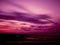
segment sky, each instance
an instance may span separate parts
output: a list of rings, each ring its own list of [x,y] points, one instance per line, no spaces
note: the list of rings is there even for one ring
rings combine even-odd
[[[18,12],[23,13],[30,14],[32,15],[27,15],[27,17],[34,17],[39,15],[40,14],[46,14],[52,17],[52,19],[51,20],[55,22],[60,23],[59,20],[60,22],[60,0],[0,0],[0,11],[9,12],[10,13],[14,12]],[[13,24],[12,26],[14,26]],[[14,29],[13,27],[12,29]],[[18,26],[18,25],[17,24],[17,26]],[[11,28],[10,29],[11,31]],[[9,30],[8,29],[8,31],[9,31]]]
[[[52,17],[54,17],[52,19],[53,21],[60,20],[59,17],[60,19],[60,0],[0,0],[0,10],[2,10],[6,12],[15,12],[13,11],[26,13],[35,14],[47,14]],[[34,16],[35,16],[35,15],[34,14]]]

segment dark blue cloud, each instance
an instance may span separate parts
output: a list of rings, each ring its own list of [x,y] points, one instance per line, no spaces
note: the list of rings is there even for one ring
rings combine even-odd
[[[28,18],[29,14],[21,13],[14,13],[15,16],[10,16],[12,15],[8,16],[10,15],[3,15],[5,14],[1,15],[0,13],[0,19],[13,20],[21,21],[34,23],[39,24],[45,24],[50,22],[44,22],[40,20],[38,20],[38,18],[29,17]],[[42,15],[46,17],[44,19],[48,16]],[[27,17],[25,16],[28,15]],[[40,17],[42,20],[41,16]],[[39,16],[38,15],[38,17],[39,17]]]

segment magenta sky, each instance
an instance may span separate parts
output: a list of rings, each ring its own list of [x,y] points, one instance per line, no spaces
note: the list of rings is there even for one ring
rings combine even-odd
[[[4,0],[2,1],[0,1],[1,3],[0,2],[0,6],[1,4],[0,9],[5,11],[6,12],[13,12],[14,11],[27,13],[34,14],[47,14],[53,17],[52,21],[53,19],[53,21],[58,20],[59,20],[60,16],[60,1],[58,0]]]
[[[35,14],[47,14],[52,17],[53,17],[52,20],[53,21],[59,23],[58,21],[60,21],[60,0],[0,0],[0,10],[7,12],[15,12],[13,11],[26,13]],[[33,15],[29,15],[27,16],[31,16]],[[33,16],[35,16],[34,14]]]

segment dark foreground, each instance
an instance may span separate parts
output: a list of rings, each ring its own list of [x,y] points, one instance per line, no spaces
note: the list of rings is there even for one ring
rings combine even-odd
[[[59,38],[60,40],[60,35],[54,34],[56,35],[52,34],[48,34],[42,35],[37,35],[27,34],[23,35],[25,34],[0,34],[0,44],[35,44],[46,43],[55,42],[53,43],[58,42],[60,42],[60,41]]]

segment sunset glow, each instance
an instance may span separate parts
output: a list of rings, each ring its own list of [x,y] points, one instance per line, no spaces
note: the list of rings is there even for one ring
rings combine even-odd
[[[40,32],[47,32],[49,29],[51,29],[52,26],[55,26],[56,23],[59,23],[60,19],[59,18],[60,18],[60,12],[59,11],[60,8],[59,8],[59,1],[56,0],[56,1],[52,1],[52,0],[51,1],[49,0],[49,1],[47,0],[47,1],[43,1],[43,0],[8,0],[8,1],[7,0],[4,0],[2,1],[2,0],[0,1],[0,19],[2,19],[2,21],[0,21],[0,31],[2,31],[2,32],[15,32],[16,33],[17,32],[17,33],[20,33],[23,32],[23,33],[26,32],[26,33],[29,33],[29,32],[39,32],[40,31]],[[43,15],[44,16],[44,15],[47,16],[47,17],[44,18],[47,18],[48,17],[48,19],[43,19],[43,18],[38,19],[39,16]],[[40,28],[38,29],[38,26],[44,27],[42,28],[42,30]],[[48,28],[46,29],[46,27],[45,26],[47,26]],[[50,19],[49,17],[51,17]],[[53,22],[56,22],[56,23]],[[44,30],[47,30],[47,31]],[[26,30],[28,30],[26,31]],[[50,21],[51,20],[51,21]],[[58,20],[59,20],[59,21]],[[32,26],[32,27],[31,27]],[[24,30],[25,29],[25,30]]]

